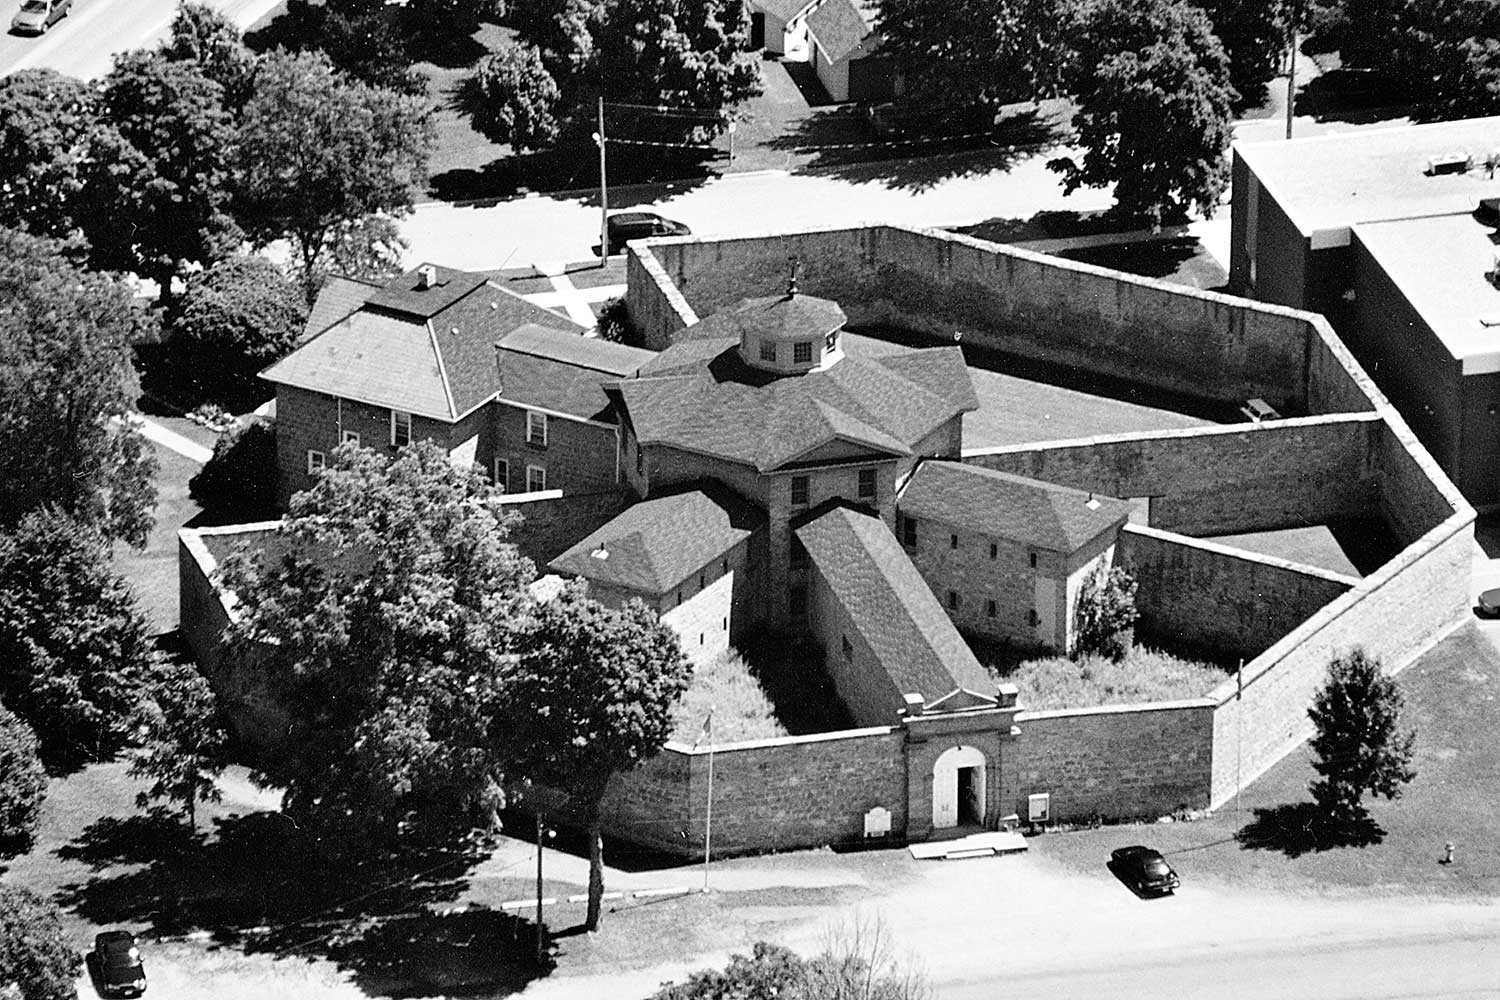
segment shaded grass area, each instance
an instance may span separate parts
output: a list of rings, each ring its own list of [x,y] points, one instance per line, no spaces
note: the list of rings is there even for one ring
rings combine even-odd
[[[1200,879],[1280,891],[1301,887],[1316,891],[1482,895],[1500,894],[1500,840],[1494,836],[1494,799],[1500,791],[1500,744],[1492,736],[1500,724],[1500,652],[1472,624],[1439,644],[1398,676],[1407,701],[1405,724],[1416,728],[1415,780],[1396,801],[1366,800],[1367,818],[1346,828],[1330,828],[1313,810],[1307,784],[1315,777],[1305,745],[1269,770],[1242,793],[1239,812],[1228,802],[1212,817],[1190,823],[1127,825],[1038,837],[1030,841],[1031,848],[1081,871],[1094,871],[1113,846],[1139,841],[1160,848],[1188,885]],[[1455,843],[1455,863],[1439,864],[1445,842]]]
[[[790,735],[809,735],[853,728],[854,722],[824,670],[822,650],[815,645],[777,639],[747,644],[742,652],[773,706],[776,718]]]
[[[1228,274],[1195,237],[1186,236],[1173,238],[1084,248],[1062,251],[1057,255],[1068,259],[1200,289],[1221,290],[1227,285]]]
[[[775,738],[787,735],[787,730],[776,718],[774,706],[749,665],[738,651],[732,649],[713,660],[696,668],[690,685],[675,709],[673,738],[690,743],[697,742],[702,734],[705,720],[712,710],[712,740],[716,743]]]
[[[152,444],[159,464],[154,480],[157,491],[155,522],[143,551],[121,544],[115,546],[113,566],[130,584],[152,632],[163,632],[176,628],[178,621],[178,556],[177,531],[200,514],[200,507],[188,496],[188,481],[202,466],[160,445]]]
[[[1023,659],[1013,653],[976,644],[975,653],[999,677],[1019,687],[1018,703],[1026,710],[1050,710],[1179,700],[1204,696],[1227,677],[1225,671],[1216,666],[1174,656],[1163,651],[1137,646],[1119,663],[1092,656],[1075,661],[1063,655]]]

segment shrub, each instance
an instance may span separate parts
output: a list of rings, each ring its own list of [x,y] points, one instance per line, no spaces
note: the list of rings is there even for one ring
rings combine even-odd
[[[25,722],[0,705],[0,858],[11,857],[23,853],[31,847],[47,785],[46,773],[40,760],[36,735]]]
[[[1326,816],[1335,821],[1350,821],[1364,814],[1360,801],[1366,792],[1393,800],[1415,775],[1411,763],[1416,733],[1399,727],[1404,698],[1396,681],[1383,673],[1380,661],[1357,648],[1331,662],[1325,686],[1318,692],[1309,714],[1317,731],[1310,744],[1316,756],[1312,766],[1321,777],[1310,786],[1315,801]]]
[[[77,1000],[76,980],[82,967],[81,956],[70,946],[62,928],[57,907],[26,889],[0,884],[0,977],[19,987],[20,995],[27,1000]],[[6,983],[0,982],[1,995]]]
[[[1112,568],[1107,571],[1101,570],[1086,579],[1078,595],[1075,620],[1075,635],[1070,655],[1075,659],[1094,655],[1119,663],[1129,653],[1133,640],[1133,628],[1139,616],[1135,606],[1136,581],[1121,568]]]
[[[274,424],[255,421],[220,435],[209,460],[189,481],[189,496],[213,516],[235,514],[247,521],[270,515],[276,502],[276,441]]]
[[[269,261],[257,256],[228,257],[188,281],[179,309],[171,324],[171,333],[181,349],[180,363],[190,366],[190,374],[212,394],[241,394],[254,387],[254,374],[289,351],[301,333],[308,314],[302,291]]]
[[[496,141],[512,145],[517,152],[546,146],[556,139],[560,127],[554,112],[562,96],[557,84],[544,65],[540,51],[535,45],[510,43],[480,63],[466,87],[466,100],[475,129]]]
[[[639,334],[630,319],[625,299],[621,296],[609,300],[601,307],[597,324],[597,336],[603,340],[637,346],[641,345]]]

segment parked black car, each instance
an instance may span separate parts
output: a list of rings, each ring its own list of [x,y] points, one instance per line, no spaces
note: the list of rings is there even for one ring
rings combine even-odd
[[[146,988],[146,978],[140,953],[133,935],[125,930],[113,930],[97,934],[89,963],[99,994],[107,998],[133,998],[142,996]]]
[[[691,230],[685,225],[653,213],[643,212],[621,212],[609,216],[607,222],[608,244],[608,254],[613,255],[623,251],[627,241],[659,236],[678,236],[691,235]]]
[[[1166,894],[1174,892],[1180,886],[1180,879],[1160,853],[1154,849],[1138,845],[1115,849],[1111,855],[1110,867],[1116,876],[1141,894]]]

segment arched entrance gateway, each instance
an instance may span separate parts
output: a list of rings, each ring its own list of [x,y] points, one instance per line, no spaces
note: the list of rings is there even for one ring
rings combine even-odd
[[[932,793],[933,829],[947,829],[963,825],[983,825],[986,806],[986,760],[983,752],[973,746],[957,746],[944,751],[934,763]]]

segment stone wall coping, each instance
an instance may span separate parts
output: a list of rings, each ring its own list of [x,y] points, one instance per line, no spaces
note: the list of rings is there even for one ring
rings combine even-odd
[[[179,537],[194,536],[220,536],[261,532],[280,531],[283,521],[277,519],[218,526],[211,526],[179,529]]]
[[[1133,704],[1093,706],[1078,708],[1025,711],[1016,714],[1016,721],[1019,725],[1025,722],[1075,717],[1137,714],[1155,712],[1203,709],[1208,710],[1216,709],[1220,703],[1211,696],[1194,698]]]
[[[837,741],[858,739],[889,735],[900,731],[900,726],[884,726],[802,735],[743,741],[712,745],[712,752],[716,754]],[[697,746],[673,739],[663,745],[663,750],[687,756],[705,756],[711,751],[709,746]]]
[[[671,307],[685,327],[697,323],[700,318],[677,285],[670,277],[661,261],[651,251],[652,246],[667,243],[719,242],[690,237],[680,238],[659,237],[649,239],[627,247],[627,252],[638,259],[643,269]]]
[[[1096,435],[1087,437],[1033,442],[976,449],[965,449],[960,453],[963,460],[991,455],[1028,453],[1141,441],[1176,440],[1256,433],[1261,434],[1296,431],[1303,428],[1340,424],[1376,424],[1381,422],[1381,414],[1373,411],[1352,412],[1288,418],[1267,422],[1250,422],[1231,424],[1216,424],[1208,426]]]
[[[1391,582],[1457,533],[1469,527],[1473,520],[1473,511],[1456,513],[1422,536],[1369,576],[1363,579],[1349,591],[1335,599],[1242,668],[1242,683],[1246,689],[1277,667],[1280,662],[1356,605]],[[1235,699],[1237,688],[1235,678],[1230,678],[1208,695],[1221,707]],[[1405,666],[1404,662],[1390,666],[1395,669]]]
[[[263,521],[240,525],[232,525],[209,528],[181,528],[178,532],[179,544],[187,550],[211,591],[219,602],[229,622],[237,621],[237,599],[234,593],[221,587],[215,577],[218,567],[217,560],[202,539],[204,535],[230,535],[240,533],[248,534],[252,530],[280,529],[281,521]]]
[[[1201,539],[1143,525],[1126,523],[1122,529],[1123,533],[1140,535],[1186,548],[1198,549],[1245,562],[1256,563],[1315,578],[1346,585],[1352,588],[1360,583],[1361,578],[1348,575],[1274,556],[1228,546],[1206,539]]]

